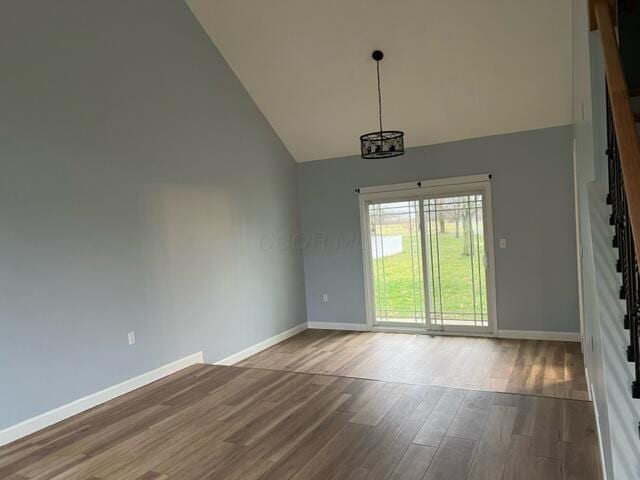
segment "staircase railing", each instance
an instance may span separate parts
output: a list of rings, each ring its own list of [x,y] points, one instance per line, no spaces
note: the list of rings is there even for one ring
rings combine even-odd
[[[637,260],[640,256],[640,143],[636,129],[636,119],[633,111],[621,61],[614,26],[611,4],[606,0],[591,0],[591,7],[602,45],[607,83],[607,114],[609,174],[609,193],[607,200],[612,206],[613,213],[609,222],[616,227],[612,245],[618,248],[619,256],[616,267],[622,275],[622,285],[619,298],[626,300],[626,314],[624,318],[624,327],[628,329],[630,339],[626,354],[629,361],[635,364],[635,380],[630,387],[634,398],[640,398],[640,277]]]
[[[620,291],[620,298],[626,301],[626,311],[623,322],[624,328],[629,330],[630,339],[626,354],[628,362],[634,362],[635,370],[635,379],[631,387],[633,398],[640,398],[640,347],[639,343],[640,325],[640,278],[633,232],[629,217],[629,207],[625,190],[625,181],[621,166],[621,161],[617,143],[616,134],[610,102],[608,102],[607,109],[608,144],[607,153],[609,165],[609,193],[607,197],[607,202],[612,205],[612,212],[609,223],[615,227],[615,231],[612,244],[618,249],[618,258],[616,264],[617,271],[622,274],[622,285]]]

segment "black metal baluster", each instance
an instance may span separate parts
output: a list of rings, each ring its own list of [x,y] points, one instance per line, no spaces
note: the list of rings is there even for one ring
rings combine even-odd
[[[639,315],[640,289],[640,278],[638,272],[638,264],[634,255],[632,255],[632,270],[631,281],[629,286],[628,313],[630,320],[630,331],[632,336],[631,345],[634,354],[635,368],[635,380],[632,384],[632,396],[635,398],[640,398],[640,333],[640,319]],[[632,245],[633,247],[633,238],[630,234]]]
[[[632,295],[633,299],[631,303],[632,309],[628,314],[631,320],[630,323],[634,332],[633,344],[636,353],[635,362],[635,380],[632,385],[632,394],[634,398],[640,398],[640,272],[638,266],[637,258],[634,256],[633,274],[634,282],[633,280]]]
[[[616,270],[622,274],[622,285],[620,291],[620,298],[626,301],[626,312],[624,318],[624,327],[629,330],[629,343],[626,354],[628,361],[633,362],[635,378],[631,386],[632,396],[640,399],[640,275],[635,250],[635,244],[629,216],[627,201],[624,189],[624,181],[617,144],[617,139],[609,99],[607,99],[607,151],[609,182],[609,192],[607,196],[607,203],[611,205],[612,211],[609,222],[614,228],[613,246],[618,249],[618,259],[616,263]]]

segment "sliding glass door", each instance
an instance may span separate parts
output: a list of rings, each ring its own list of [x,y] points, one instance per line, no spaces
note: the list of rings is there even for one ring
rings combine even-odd
[[[490,194],[488,182],[470,182],[450,185],[421,186],[406,192],[398,191],[363,194],[361,203],[363,222],[365,274],[369,323],[374,329],[386,329],[416,331],[439,331],[489,333],[493,331],[495,312],[492,261],[492,235],[489,216]]]
[[[429,317],[431,330],[482,330],[488,328],[486,265],[488,257],[485,250],[485,239],[482,192],[464,195],[429,198],[424,200],[423,205],[426,229],[426,247],[429,257],[427,275],[429,298]]]
[[[417,200],[370,203],[368,207],[371,251],[371,265],[374,297],[375,325],[399,325],[424,328],[426,324],[422,245],[421,202]]]

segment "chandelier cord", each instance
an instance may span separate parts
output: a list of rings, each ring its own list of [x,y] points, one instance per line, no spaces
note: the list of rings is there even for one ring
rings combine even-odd
[[[383,133],[382,135],[383,130],[382,121],[382,112],[381,93],[380,72],[379,66],[380,62],[376,60],[377,74],[377,85],[378,91],[379,113],[379,120],[380,136],[382,139]]]
[[[377,88],[378,96],[378,118],[379,122],[378,126],[379,130],[373,130],[360,136],[360,142],[361,158],[366,159],[390,158],[399,156],[405,154],[404,143],[404,132],[396,130],[383,130],[382,105],[382,94],[381,81],[380,62],[384,57],[383,51],[378,50],[374,50],[370,56],[376,63]]]

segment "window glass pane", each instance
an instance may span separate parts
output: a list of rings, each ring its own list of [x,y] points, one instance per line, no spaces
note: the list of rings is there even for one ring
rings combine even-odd
[[[371,249],[376,323],[425,324],[424,290],[422,264],[422,253],[420,219],[420,202],[416,200],[369,204],[369,223],[371,239]]]
[[[480,193],[458,196],[424,199],[424,215],[426,240],[428,285],[431,323],[442,326],[469,326],[484,327],[488,326],[483,212],[483,197]]]

